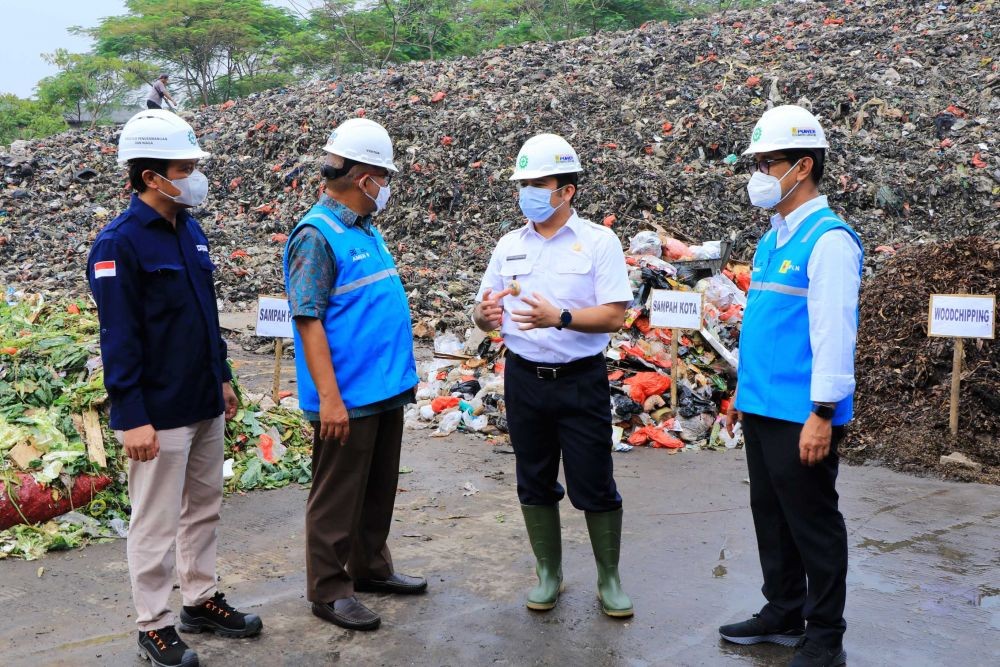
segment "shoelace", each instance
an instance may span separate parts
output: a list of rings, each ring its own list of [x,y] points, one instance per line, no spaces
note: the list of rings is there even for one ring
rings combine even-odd
[[[227,618],[236,611],[225,599],[224,594],[220,593],[216,593],[214,597],[204,603],[206,608],[210,611]]]
[[[159,630],[151,630],[146,633],[149,638],[156,642],[157,646],[160,651],[164,651],[169,647],[179,642],[179,638],[176,633],[173,627],[166,627]]]

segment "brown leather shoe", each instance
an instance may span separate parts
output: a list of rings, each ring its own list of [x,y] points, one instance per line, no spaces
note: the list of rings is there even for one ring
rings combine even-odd
[[[369,631],[377,629],[380,625],[381,620],[379,616],[362,604],[354,596],[337,600],[330,603],[312,603],[312,613],[322,619],[350,630]]]
[[[356,592],[370,592],[400,594],[419,594],[425,592],[427,588],[427,580],[421,577],[415,577],[397,573],[393,573],[386,579],[358,579],[354,581],[354,588]]]

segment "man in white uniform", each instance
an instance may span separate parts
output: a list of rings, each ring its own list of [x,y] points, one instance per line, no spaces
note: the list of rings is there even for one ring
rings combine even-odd
[[[500,330],[508,349],[505,383],[507,419],[516,461],[518,492],[529,537],[537,563],[538,585],[528,593],[527,608],[542,611],[555,607],[562,585],[560,521],[558,503],[566,493],[557,478],[561,456],[571,504],[585,513],[598,571],[598,593],[604,613],[616,618],[633,616],[633,604],[621,587],[618,570],[622,523],[622,500],[613,477],[610,393],[603,353],[611,333],[622,326],[627,303],[633,298],[620,241],[611,230],[580,218],[572,207],[581,167],[577,153],[563,138],[545,133],[529,139],[520,150],[511,180],[518,181],[520,207],[529,223],[499,239],[478,293],[473,319],[482,331]]]

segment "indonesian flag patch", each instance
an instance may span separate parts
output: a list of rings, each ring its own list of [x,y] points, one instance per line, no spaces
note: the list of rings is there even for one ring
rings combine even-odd
[[[95,262],[94,266],[95,278],[116,277],[116,262],[112,260],[113,261],[105,261]]]

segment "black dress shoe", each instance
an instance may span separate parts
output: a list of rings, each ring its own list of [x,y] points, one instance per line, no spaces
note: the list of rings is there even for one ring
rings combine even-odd
[[[336,600],[331,603],[312,603],[313,615],[347,629],[365,631],[376,630],[380,625],[381,620],[379,616],[359,602],[357,598],[353,597]]]
[[[414,577],[394,572],[388,579],[358,579],[354,581],[354,589],[358,592],[370,592],[404,594],[417,594],[425,592],[427,588],[427,580],[421,577]]]

